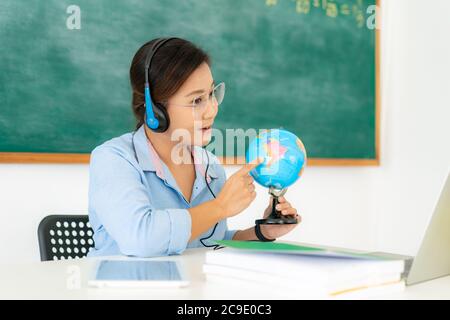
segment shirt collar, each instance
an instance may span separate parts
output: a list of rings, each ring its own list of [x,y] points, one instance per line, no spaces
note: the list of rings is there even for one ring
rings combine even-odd
[[[134,136],[133,142],[136,152],[136,154],[139,164],[143,171],[153,171],[162,179],[164,179],[164,164],[146,135],[144,125],[142,125],[136,132]],[[201,174],[204,178],[207,162],[208,164],[208,159],[206,156],[207,151],[203,148],[198,146],[193,146],[190,153],[193,155],[196,172]],[[213,178],[218,178],[218,176],[215,168],[216,164],[211,164],[212,159],[209,157],[210,164],[208,168],[208,174],[207,176],[208,182]]]

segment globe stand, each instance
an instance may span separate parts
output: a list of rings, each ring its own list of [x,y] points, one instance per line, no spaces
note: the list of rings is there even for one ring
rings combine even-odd
[[[282,215],[280,211],[276,209],[276,206],[279,202],[278,198],[282,196],[286,193],[287,189],[286,188],[281,190],[276,189],[273,187],[269,187],[269,194],[273,196],[272,211],[268,217],[264,219],[259,219],[254,222],[257,224],[278,225],[283,224],[298,224],[296,217],[292,216],[288,216]]]

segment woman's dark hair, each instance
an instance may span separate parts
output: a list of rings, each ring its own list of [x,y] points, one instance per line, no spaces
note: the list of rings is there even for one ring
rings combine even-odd
[[[205,61],[210,66],[210,58],[206,52],[199,48],[189,41],[177,38],[169,41],[159,48],[152,60],[151,67],[149,73],[149,79],[151,95],[154,102],[158,102],[164,104],[172,95],[176,93],[189,76]],[[132,109],[137,121],[136,128],[138,128],[144,123],[145,115],[145,98],[144,94],[145,78],[145,61],[153,45],[159,39],[153,39],[142,46],[136,53],[132,61],[130,69],[130,80],[132,91]]]

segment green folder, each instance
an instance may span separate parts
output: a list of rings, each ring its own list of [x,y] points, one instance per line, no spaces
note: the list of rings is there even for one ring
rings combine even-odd
[[[244,251],[265,253],[286,254],[292,254],[309,256],[313,256],[335,258],[360,259],[369,260],[388,260],[387,258],[374,255],[368,252],[359,252],[347,250],[333,250],[324,248],[300,245],[296,244],[277,242],[246,241],[229,240],[219,240],[215,242],[221,246]]]

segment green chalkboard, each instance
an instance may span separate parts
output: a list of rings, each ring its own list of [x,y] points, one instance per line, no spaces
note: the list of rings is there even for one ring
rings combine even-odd
[[[227,95],[214,125],[221,130],[239,128],[244,130],[282,127],[297,134],[305,144],[310,158],[368,160],[377,159],[376,54],[376,31],[366,25],[371,13],[367,9],[375,0],[182,0],[75,1],[80,13],[80,29],[68,27],[68,19],[75,12],[69,7],[75,2],[66,0],[26,1],[2,0],[0,6],[0,160],[12,154],[56,154],[69,157],[74,154],[89,154],[94,147],[111,138],[134,129],[134,121],[131,110],[131,94],[128,76],[130,62],[136,50],[146,41],[159,36],[176,36],[188,39],[205,49],[212,57],[214,79],[227,83]],[[231,156],[223,151],[214,150],[220,156]]]

